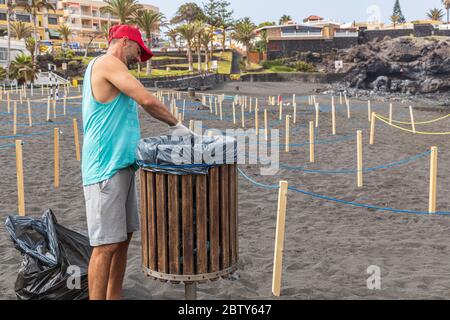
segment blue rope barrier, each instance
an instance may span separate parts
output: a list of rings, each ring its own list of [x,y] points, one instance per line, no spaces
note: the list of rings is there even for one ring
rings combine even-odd
[[[429,212],[409,210],[400,210],[392,208],[378,206],[366,204],[352,202],[321,195],[311,192],[303,190],[293,187],[288,187],[289,190],[307,195],[312,197],[344,204],[371,209],[382,211],[386,211],[398,213],[402,213],[419,214],[423,215],[426,214],[430,214]],[[252,179],[245,174],[242,170],[238,168],[239,173],[245,178],[253,184],[260,187],[268,189],[277,189],[280,187],[277,185],[266,185],[258,182]],[[450,212],[440,211],[432,214],[445,215],[450,215]]]
[[[8,148],[11,147],[15,147],[15,144],[8,144],[6,145],[0,145],[0,149]]]
[[[324,170],[315,170],[303,169],[306,167],[299,166],[295,166],[285,165],[281,164],[280,167],[290,170],[307,172],[308,173],[312,173],[335,174],[344,174],[355,173],[359,171],[363,172],[367,172],[390,168],[394,167],[411,162],[427,155],[431,153],[431,151],[429,151],[392,163],[369,168],[365,168],[361,170],[350,169]]]
[[[53,134],[53,131],[48,131],[50,132],[33,133],[29,134],[20,134],[8,136],[0,136],[0,139],[9,139],[19,137],[35,136],[40,135],[49,135]]]

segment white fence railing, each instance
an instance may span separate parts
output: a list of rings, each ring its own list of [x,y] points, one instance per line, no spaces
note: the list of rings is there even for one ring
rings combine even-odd
[[[316,37],[323,37],[323,33],[321,32],[296,32],[288,33],[282,32],[281,35],[281,37],[296,37],[300,38],[305,37],[303,38]]]
[[[352,32],[346,31],[348,32],[335,32],[334,37],[358,37],[358,32]]]

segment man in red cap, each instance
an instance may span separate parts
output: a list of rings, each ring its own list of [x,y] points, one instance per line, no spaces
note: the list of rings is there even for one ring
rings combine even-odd
[[[111,28],[109,34],[109,47],[106,54],[93,59],[88,65],[83,82],[83,98],[82,105],[84,138],[83,136],[83,146],[82,173],[89,238],[93,250],[89,265],[88,275],[89,295],[90,299],[120,299],[127,260],[127,251],[133,232],[140,230],[135,179],[135,150],[140,137],[140,132],[137,103],[153,117],[168,124],[173,136],[181,136],[193,133],[183,125],[129,72],[128,68],[133,64],[146,61],[152,57],[152,52],[145,46],[138,28],[127,25],[118,25]]]

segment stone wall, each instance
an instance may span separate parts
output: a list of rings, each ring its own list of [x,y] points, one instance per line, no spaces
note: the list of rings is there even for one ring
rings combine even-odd
[[[326,53],[331,52],[332,49],[343,49],[348,48],[354,46],[358,44],[358,37],[339,37],[333,39],[301,40],[281,40],[271,41],[270,48],[279,48],[279,51],[269,51],[266,57],[270,60],[278,58],[285,56],[290,56],[298,52],[305,52],[310,51],[315,52]]]
[[[164,79],[158,78],[140,79],[141,83],[146,87],[156,88],[161,89],[171,89],[186,90],[189,88],[194,88],[197,90],[202,90],[212,88],[216,85],[225,81],[226,81],[225,75],[217,74],[207,74],[205,75],[200,75],[181,78],[173,78]]]
[[[385,37],[395,38],[407,36],[421,37],[440,36],[450,36],[450,30],[440,30],[429,24],[416,24],[413,29],[372,30],[359,30],[359,37],[336,37],[332,39],[310,39],[288,40],[269,40],[267,58],[270,60],[282,57],[287,57],[295,55],[296,52],[315,52],[326,53],[330,52],[334,49],[344,49],[352,47],[358,44],[362,44],[376,40],[382,41]]]
[[[312,83],[330,83],[342,80],[345,76],[345,74],[337,74],[315,73],[268,73],[264,74],[248,74],[241,76],[241,81],[252,82],[279,82],[298,81]]]

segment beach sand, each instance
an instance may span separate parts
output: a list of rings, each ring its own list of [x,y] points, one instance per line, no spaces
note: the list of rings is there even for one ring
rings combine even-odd
[[[448,299],[450,286],[450,216],[381,211],[326,200],[288,190],[281,299]],[[289,154],[280,149],[281,165],[301,166],[308,170],[352,170],[356,168],[356,130],[363,130],[364,168],[393,164],[426,152],[432,146],[439,146],[437,211],[450,211],[449,160],[450,142],[447,135],[417,135],[399,130],[377,121],[375,145],[369,146],[369,127],[366,101],[351,100],[351,120],[346,119],[346,107],[336,97],[337,119],[337,135],[331,135],[330,95],[316,95],[321,106],[315,164],[309,164],[309,146],[292,146]],[[42,133],[42,135],[23,136],[23,147],[26,215],[39,218],[45,208],[51,208],[62,225],[86,235],[86,222],[80,163],[76,161],[71,118],[76,117],[81,130],[81,110],[79,100],[72,100],[68,105],[68,115],[56,117],[55,124],[45,124],[45,102],[33,105],[33,127],[18,126],[18,134]],[[267,185],[277,184],[281,180],[287,180],[292,187],[341,200],[403,210],[428,211],[430,156],[426,155],[406,163],[364,173],[364,187],[356,187],[356,173],[308,172],[283,168],[274,176],[260,176],[260,165],[243,164],[238,167],[254,180]],[[278,190],[258,187],[239,175],[239,256],[238,271],[232,280],[224,279],[198,285],[198,299],[273,299],[271,289]],[[207,93],[248,94],[259,98],[260,111],[266,106],[265,98],[269,95],[283,94],[289,103],[293,92],[297,94],[298,112],[290,143],[301,144],[308,141],[308,129],[305,125],[314,118],[313,107],[307,105],[307,96],[317,85],[295,83],[230,83]],[[140,234],[135,234],[129,250],[128,265],[124,285],[124,299],[184,299],[184,285],[164,283],[148,279],[141,271]],[[14,284],[22,259],[12,243],[2,223],[0,227],[0,299],[15,299]],[[0,174],[2,178],[0,214],[3,222],[8,215],[17,214],[17,198],[14,147],[0,148]],[[53,127],[60,127],[61,185],[56,191],[53,186]],[[168,133],[167,127],[140,110],[142,137],[149,137]],[[14,143],[15,138],[3,138],[12,135],[12,115],[5,114],[7,104],[3,101],[1,105],[0,147]],[[367,289],[367,267],[377,265],[381,271],[381,290]],[[448,132],[450,118],[430,124],[417,125],[418,131]],[[409,121],[408,105],[394,102],[394,119]],[[415,121],[439,118],[443,113],[414,110]],[[219,129],[232,128],[232,123],[215,120],[203,120],[205,125]],[[388,103],[372,101],[372,111],[388,116]],[[207,110],[186,114],[185,120],[212,117]],[[278,107],[268,107],[272,112],[270,119],[274,124],[278,116]],[[223,106],[228,120],[231,116],[231,105],[229,100]],[[26,103],[19,107],[19,114],[26,114]],[[27,123],[27,117],[19,115],[18,123]],[[292,113],[292,106],[286,106],[284,111]],[[281,129],[280,143],[284,143],[284,133]],[[240,107],[236,117],[240,127]],[[277,127],[284,130],[284,119]],[[58,104],[58,113],[62,113],[62,106]],[[247,127],[253,123],[247,118]],[[411,104],[420,108],[428,106]]]

